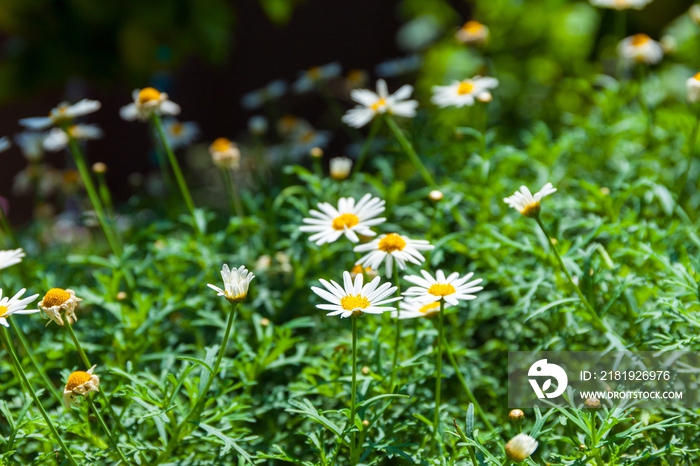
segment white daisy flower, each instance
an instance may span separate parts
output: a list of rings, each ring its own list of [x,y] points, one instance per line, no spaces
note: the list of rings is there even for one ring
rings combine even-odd
[[[46,133],[33,131],[25,131],[15,135],[14,138],[15,142],[19,147],[22,153],[27,160],[31,162],[39,161],[44,156],[44,151],[43,142],[46,137]]]
[[[335,157],[330,159],[329,164],[329,168],[330,174],[332,178],[339,181],[347,179],[350,174],[353,162],[350,158],[346,157]]]
[[[25,255],[24,250],[20,248],[13,250],[6,250],[0,251],[0,269],[7,268],[20,263]]]
[[[458,272],[455,272],[446,277],[442,270],[438,270],[434,279],[426,270],[421,270],[422,277],[414,275],[404,277],[406,280],[415,285],[407,289],[403,294],[411,297],[411,301],[422,304],[426,304],[438,300],[444,299],[445,302],[451,305],[458,305],[460,300],[470,300],[477,299],[475,295],[471,294],[479,291],[484,288],[477,285],[483,281],[482,279],[470,280],[474,274],[471,272],[461,278]]]
[[[440,301],[434,301],[424,304],[408,300],[404,300],[399,303],[399,310],[391,313],[391,317],[401,319],[426,318],[431,318],[439,315],[440,309]],[[448,308],[447,303],[443,308]]]
[[[247,110],[253,110],[261,108],[265,103],[273,101],[284,95],[287,91],[288,86],[286,82],[281,80],[274,80],[264,87],[246,94],[242,97],[241,102],[242,107]]]
[[[334,62],[321,66],[313,67],[305,71],[301,71],[297,80],[292,86],[295,93],[303,93],[311,91],[316,88],[318,84],[336,77],[340,75],[342,69],[340,64],[336,62]]]
[[[209,147],[210,155],[211,153],[213,164],[222,169],[237,169],[239,166],[241,155],[240,151],[237,145],[226,138],[221,137],[216,139]]]
[[[694,4],[689,8],[688,12],[690,17],[696,24],[700,25],[700,4]]]
[[[347,111],[347,113],[342,117],[342,121],[351,126],[358,128],[363,126],[370,122],[375,116],[386,113],[404,117],[411,117],[415,116],[418,102],[414,100],[408,100],[413,91],[413,87],[409,85],[405,85],[398,89],[394,94],[389,95],[386,82],[381,78],[376,84],[377,91],[376,93],[366,89],[356,89],[351,92],[352,99],[360,104],[354,108]]]
[[[221,271],[221,275],[224,283],[224,290],[212,284],[207,284],[207,286],[217,292],[217,296],[224,296],[230,303],[238,303],[243,301],[247,297],[249,286],[255,275],[247,270],[245,266],[241,266],[237,269],[230,269],[228,265],[224,264]]]
[[[250,133],[257,136],[261,136],[265,134],[268,130],[269,124],[267,118],[261,115],[256,115],[249,118],[248,123],[248,129]]]
[[[693,103],[697,103],[700,99],[700,72],[689,78],[686,82],[686,85],[688,102]]]
[[[471,20],[465,23],[457,32],[455,36],[458,41],[469,44],[483,44],[488,40],[489,34],[489,29],[480,22]]]
[[[422,64],[422,58],[418,55],[410,55],[408,56],[386,61],[378,64],[374,70],[376,75],[382,78],[389,78],[396,77],[408,74],[418,70]]]
[[[93,365],[88,371],[76,371],[71,373],[64,389],[63,396],[63,401],[66,407],[67,407],[76,402],[78,396],[84,396],[93,391],[99,391],[99,377],[93,373],[93,372],[97,365]]]
[[[406,269],[406,262],[410,262],[419,266],[426,258],[418,251],[434,250],[434,246],[430,244],[427,240],[413,240],[405,236],[394,233],[391,233],[382,235],[376,239],[368,243],[354,247],[354,252],[369,252],[358,261],[359,264],[378,270],[382,263],[385,262],[387,278],[391,278],[393,269],[393,260],[395,260],[402,271]]]
[[[68,127],[68,132],[67,132],[60,128],[55,127],[50,130],[43,141],[43,147],[47,150],[53,152],[66,148],[68,146],[70,137],[71,137],[79,141],[99,139],[104,135],[101,129],[95,125],[88,125],[78,124]]]
[[[328,131],[314,129],[311,125],[299,131],[296,131],[291,134],[291,138],[289,142],[291,144],[290,151],[290,155],[295,158],[307,155],[314,148],[318,148],[325,149],[330,143],[332,133]]]
[[[476,99],[485,102],[489,102],[492,97],[489,90],[497,87],[499,83],[497,79],[494,78],[477,76],[471,79],[467,79],[460,81],[455,81],[451,84],[446,86],[432,86],[433,95],[430,101],[441,107],[453,106],[458,107],[469,106],[473,105]]]
[[[513,195],[503,199],[506,204],[517,210],[523,215],[527,217],[534,217],[538,216],[541,210],[541,199],[557,191],[557,189],[553,187],[552,183],[546,183],[538,192],[532,195],[529,189],[525,186],[520,186],[520,191],[516,191]]]
[[[181,122],[174,118],[168,118],[163,120],[163,125],[166,137],[171,148],[175,150],[176,149],[190,146],[199,136],[200,132],[199,125],[195,122]]]
[[[329,282],[323,279],[318,280],[326,288],[312,287],[312,291],[331,304],[318,304],[317,308],[330,311],[326,316],[334,316],[338,315],[342,318],[360,315],[363,313],[376,314],[395,310],[395,307],[385,305],[402,299],[399,297],[387,298],[396,292],[397,288],[389,283],[385,283],[379,286],[381,279],[377,276],[369,283],[363,286],[363,274],[357,274],[353,280],[349,272],[345,271],[343,275],[343,287],[333,280]]]
[[[20,119],[19,124],[29,129],[38,130],[46,129],[52,126],[58,126],[72,122],[75,118],[92,113],[100,109],[102,103],[94,100],[84,99],[72,105],[65,103],[61,103],[56,108],[52,109],[48,117],[35,117]]]
[[[65,311],[65,317],[71,325],[78,321],[75,311],[78,304],[82,299],[77,297],[74,291],[70,289],[51,288],[45,295],[38,305],[40,310],[52,321],[61,326],[65,325],[60,311]]]
[[[137,89],[132,92],[133,103],[123,106],[120,110],[120,114],[121,118],[127,121],[132,121],[136,120],[143,121],[147,121],[153,114],[166,115],[176,115],[180,113],[180,106],[168,99],[168,94],[160,91],[152,87],[147,87],[139,90]]]
[[[651,65],[657,64],[663,59],[663,49],[660,43],[651,39],[647,34],[636,34],[622,40],[618,46],[618,54],[624,62],[630,65],[636,63],[645,63]]]
[[[14,314],[24,315],[33,314],[40,312],[38,309],[32,310],[27,310],[25,309],[27,305],[35,300],[39,295],[37,294],[21,299],[22,295],[26,292],[26,289],[22,289],[15,295],[11,298],[7,297],[2,297],[2,290],[0,288],[0,324],[6,327],[10,327],[7,318]]]
[[[524,433],[520,433],[511,439],[505,446],[506,455],[510,461],[522,462],[534,453],[538,446],[538,442],[532,437]]]
[[[594,6],[619,10],[628,9],[642,9],[654,0],[590,0],[591,4]]]
[[[3,152],[9,149],[12,145],[8,137],[5,136],[0,138],[0,152]]]
[[[356,204],[355,198],[340,198],[337,209],[327,202],[318,203],[319,210],[313,209],[309,211],[311,218],[304,218],[303,222],[308,225],[299,226],[300,231],[314,233],[309,239],[319,245],[335,242],[343,233],[351,242],[359,242],[358,234],[365,236],[373,236],[377,235],[370,228],[384,222],[386,218],[375,218],[385,210],[385,201],[366,193]]]

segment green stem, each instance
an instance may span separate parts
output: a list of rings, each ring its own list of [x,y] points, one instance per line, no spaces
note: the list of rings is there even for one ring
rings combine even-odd
[[[437,353],[436,370],[435,406],[433,425],[433,445],[437,444],[439,433],[439,415],[441,391],[442,365],[442,342],[444,337],[443,333],[444,329],[444,299],[440,299],[440,305],[438,331]]]
[[[350,425],[351,429],[354,429],[355,424],[356,408],[357,370],[357,318],[354,314],[351,318],[352,324],[352,372],[351,395],[351,406]],[[353,430],[351,438],[351,443],[350,447],[351,455],[351,465],[354,466],[357,462],[356,458],[357,454],[356,435],[356,431]]]
[[[106,217],[104,209],[94,185],[92,178],[88,169],[83,155],[75,138],[69,135],[69,143],[70,151],[80,174],[84,184],[94,210],[106,238],[114,255],[120,258],[122,253],[121,246],[113,230]],[[67,134],[69,133],[67,128],[64,128]]]
[[[111,196],[105,177],[105,173],[96,173],[96,177],[98,182],[98,186],[100,197],[106,209],[109,213],[113,215],[114,207]]]
[[[92,400],[89,396],[86,396],[89,405],[92,409],[96,415],[101,426],[103,430],[107,436],[109,441],[116,450],[120,458],[125,465],[128,465],[129,463],[121,449],[120,449],[113,436],[96,406],[94,404]]]
[[[376,136],[378,132],[381,122],[381,118],[375,118],[372,123],[370,127],[369,133],[363,144],[361,151],[355,164],[353,170],[353,174],[359,173],[366,160],[370,147]]]
[[[391,116],[387,116],[386,120],[391,130],[411,160],[414,166],[420,173],[427,185],[434,188],[438,187],[432,176],[424,165],[415,151],[412,145],[403,132],[398,126]]]
[[[401,335],[401,320],[397,312],[395,327],[395,334],[394,353],[389,388],[392,393],[394,389],[394,383],[398,358]],[[401,288],[400,279],[398,271],[398,262],[393,258],[393,267],[394,271],[395,285],[397,288],[397,296],[401,298]]]
[[[68,332],[84,365],[89,370],[92,366],[80,344],[69,320],[65,317],[64,321],[65,325],[64,325]],[[134,442],[130,434],[121,422],[120,417],[115,412],[110,401],[103,390],[98,392],[103,400],[105,406],[117,425],[126,435],[129,441]]]
[[[686,170],[683,173],[678,188],[679,189],[678,196],[678,206],[682,203],[689,174],[695,154],[698,131],[700,128],[700,112],[697,113],[696,122],[691,132],[691,137],[690,135]]]
[[[230,204],[233,205],[235,211],[239,219],[243,219],[244,215],[243,207],[239,196],[237,192],[236,187],[233,181],[233,175],[230,169],[222,168],[221,170],[223,175],[224,181],[229,199]]]
[[[152,119],[159,135],[163,146],[167,154],[174,174],[183,198],[192,218],[194,228],[197,234],[201,234],[195,215],[195,209],[193,200],[184,178],[182,171],[173,151],[167,139],[160,115],[154,112]]]
[[[495,429],[486,416],[484,411],[481,407],[468,385],[461,372],[456,360],[446,339],[443,334],[443,343],[445,351],[461,384],[469,399],[475,406],[481,419],[489,430],[493,431]]]
[[[15,324],[13,327],[17,335],[23,349],[28,356],[33,365],[43,380],[45,387],[55,399],[60,406],[63,402],[62,399],[51,381],[41,365],[37,361],[32,352],[30,351],[28,343],[24,334],[19,325]]]
[[[40,412],[56,441],[59,445],[66,455],[70,463],[74,466],[79,466],[70,451],[61,438],[58,432],[33,389],[15,353],[12,345],[10,341],[7,329],[3,326],[1,333],[2,339],[13,364],[17,370],[29,393]]]

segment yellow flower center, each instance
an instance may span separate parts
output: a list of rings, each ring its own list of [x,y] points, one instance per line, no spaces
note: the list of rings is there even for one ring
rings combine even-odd
[[[229,293],[225,293],[225,297],[229,302],[234,303],[238,303],[244,301],[247,295],[247,293],[241,293],[237,295],[236,295]]]
[[[363,309],[367,308],[370,304],[369,300],[365,297],[361,295],[349,295],[341,298],[340,305],[347,311],[351,311],[357,309]]]
[[[651,40],[651,39],[648,35],[644,34],[635,34],[632,38],[631,42],[633,46],[637,47],[642,46]]]
[[[152,101],[156,101],[160,99],[161,93],[156,89],[152,87],[147,87],[140,90],[138,95],[138,99],[137,99],[140,104],[144,104]]]
[[[430,311],[432,311],[440,307],[440,303],[441,302],[437,301],[435,302],[429,303],[423,306],[418,311],[424,314]]]
[[[347,77],[347,78],[350,82],[354,84],[358,84],[362,82],[363,81],[365,77],[365,73],[360,70],[354,69],[350,71],[349,70]]]
[[[628,0],[616,0],[615,2],[615,6],[619,8],[627,7],[628,5]]]
[[[460,95],[465,95],[470,93],[473,91],[474,87],[473,83],[467,80],[460,82],[457,92]]]
[[[300,142],[305,143],[310,143],[314,138],[314,133],[311,131],[307,131],[300,136]]]
[[[72,373],[71,373],[68,379],[66,386],[66,390],[71,391],[80,386],[90,381],[91,377],[89,373],[82,371],[77,371]]]
[[[698,72],[698,73],[694,75],[694,79],[698,81],[700,81],[700,72]]]
[[[347,228],[351,228],[359,223],[359,219],[356,215],[349,213],[345,213],[335,218],[332,223],[333,230],[343,230]]]
[[[183,124],[179,122],[174,122],[176,123],[173,123],[170,129],[171,133],[175,136],[181,136],[184,130],[184,126]]]
[[[466,32],[470,34],[477,34],[481,32],[484,27],[480,22],[476,21],[468,21],[463,27],[462,29]]]
[[[453,294],[456,291],[453,285],[438,283],[431,285],[427,292],[433,295],[442,297]]]
[[[386,106],[386,99],[384,98],[380,98],[380,99],[375,102],[375,103],[371,105],[370,109],[376,112],[377,111],[381,108]]]
[[[320,79],[321,75],[321,68],[319,67],[311,67],[307,72],[308,75],[311,80],[316,81]]]
[[[220,137],[213,141],[210,147],[212,151],[217,152],[224,152],[230,150],[232,144],[230,140],[226,138]]]
[[[399,235],[395,233],[390,233],[380,240],[377,248],[388,253],[391,253],[395,251],[402,251],[406,245],[406,241]]]
[[[0,317],[4,317],[8,311],[8,308],[5,306],[0,306]]]
[[[46,307],[60,306],[70,299],[70,294],[66,291],[62,289],[58,288],[51,288],[46,294],[43,299],[43,306]]]
[[[537,216],[540,212],[541,210],[541,206],[540,202],[534,202],[534,203],[527,205],[519,212],[523,215],[527,217],[533,217]]]

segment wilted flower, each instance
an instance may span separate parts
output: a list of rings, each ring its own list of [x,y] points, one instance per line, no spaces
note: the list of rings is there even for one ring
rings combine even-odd
[[[409,55],[409,56],[386,61],[378,64],[375,68],[375,74],[382,78],[388,78],[400,76],[411,73],[420,69],[422,62],[422,58],[418,55]]]
[[[288,86],[287,83],[281,80],[274,80],[265,87],[246,94],[242,97],[241,102],[242,107],[248,110],[252,110],[260,108],[267,102],[274,101],[285,94]]]
[[[249,118],[248,123],[248,129],[250,133],[257,136],[261,136],[265,134],[268,130],[269,125],[267,118],[261,115],[256,115]]]
[[[327,315],[332,316],[340,315],[341,319],[365,313],[378,314],[388,311],[394,311],[395,307],[385,305],[402,299],[398,297],[387,298],[395,293],[397,288],[386,282],[379,287],[380,278],[376,277],[369,283],[363,286],[363,274],[357,274],[353,280],[349,272],[345,271],[343,275],[343,286],[333,281],[329,282],[323,279],[319,280],[325,289],[317,287],[311,288],[314,293],[330,303],[316,305],[320,309],[330,311]]]
[[[47,129],[52,126],[59,126],[71,123],[75,118],[92,113],[100,109],[101,105],[99,101],[84,99],[72,105],[65,103],[61,103],[56,108],[52,109],[48,117],[33,117],[21,119],[18,123],[27,128],[35,130]]]
[[[37,309],[33,310],[27,310],[25,309],[27,305],[35,300],[39,295],[37,294],[21,299],[22,295],[26,292],[26,289],[22,289],[15,295],[11,298],[7,297],[2,297],[2,290],[0,288],[0,324],[6,327],[10,327],[7,318],[14,314],[26,315],[41,312]]]
[[[167,93],[159,91],[152,87],[147,87],[140,90],[133,90],[132,95],[134,102],[125,106],[120,109],[120,114],[121,118],[127,121],[135,121],[133,120],[146,121],[154,114],[163,115],[176,115],[180,113],[180,106],[169,100]]]
[[[189,146],[199,137],[200,132],[199,125],[195,122],[181,122],[174,118],[168,118],[163,121],[163,125],[166,138],[171,148],[176,149]]]
[[[547,183],[533,196],[526,186],[521,186],[519,192],[517,191],[510,197],[504,198],[504,202],[511,207],[517,210],[523,215],[527,217],[534,217],[538,216],[541,210],[541,199],[557,191],[556,190],[551,183]]]
[[[0,269],[7,268],[20,263],[25,255],[23,249],[19,248],[20,249],[8,250],[4,250],[0,251]]]
[[[65,317],[71,325],[78,320],[75,311],[78,304],[82,299],[77,297],[74,291],[70,289],[51,288],[45,295],[38,305],[40,310],[51,320],[61,326],[65,325],[60,311],[65,311]]]
[[[689,78],[686,82],[687,94],[687,98],[690,103],[697,103],[700,99],[700,72]]]
[[[359,128],[365,125],[369,122],[377,115],[386,113],[404,117],[411,117],[415,116],[418,102],[414,100],[407,100],[411,95],[413,91],[413,87],[409,85],[405,85],[400,88],[394,94],[389,95],[386,82],[382,79],[377,81],[377,91],[376,93],[366,89],[356,89],[351,92],[352,99],[360,104],[354,108],[349,110],[342,118],[343,122],[351,126]]]
[[[318,203],[319,210],[312,209],[308,212],[312,218],[304,218],[303,222],[308,225],[299,226],[300,231],[314,233],[309,239],[319,245],[336,241],[343,233],[351,242],[359,242],[358,234],[365,236],[373,236],[377,235],[369,228],[384,222],[386,218],[377,218],[375,217],[385,210],[385,202],[369,194],[365,194],[357,204],[354,198],[340,198],[337,209],[327,202]]]
[[[489,29],[481,23],[477,21],[472,20],[465,23],[457,32],[455,36],[458,41],[469,44],[483,44],[489,39]]]
[[[636,34],[622,40],[618,46],[618,53],[622,60],[629,64],[634,63],[645,63],[651,65],[657,64],[663,59],[663,49],[660,43],[653,40],[646,34]]]
[[[88,125],[78,124],[67,127],[67,132],[60,128],[52,128],[43,141],[43,146],[46,150],[54,152],[63,149],[67,147],[71,138],[81,141],[85,140],[98,139],[102,137],[103,133],[101,129],[95,125]]]
[[[382,263],[385,262],[386,270],[386,276],[391,279],[393,268],[393,260],[395,260],[401,270],[405,270],[407,261],[419,265],[426,259],[419,251],[433,250],[435,248],[426,240],[414,240],[402,235],[395,233],[391,233],[382,235],[376,239],[368,243],[354,247],[354,252],[369,252],[365,256],[360,259],[358,263],[365,266],[378,270]]]
[[[642,9],[654,0],[590,0],[592,5],[599,7],[605,8],[609,8],[618,10],[629,9]]]
[[[404,300],[399,303],[399,311],[392,312],[391,317],[401,319],[426,318],[431,318],[437,316],[440,311],[440,301],[434,301],[424,304],[408,300]],[[443,307],[447,308],[448,304]]]
[[[433,95],[430,101],[441,107],[453,106],[458,107],[469,106],[473,105],[476,99],[485,102],[489,102],[492,98],[489,89],[493,89],[497,87],[499,83],[497,79],[494,78],[477,76],[471,79],[467,79],[460,81],[455,81],[451,84],[447,86],[432,86]]]
[[[26,159],[31,162],[35,162],[40,160],[44,154],[43,142],[46,136],[46,134],[42,132],[30,131],[25,131],[15,135],[14,139]]]
[[[538,446],[538,442],[532,437],[524,433],[520,433],[514,437],[506,444],[505,448],[506,454],[509,460],[517,462],[521,462],[523,461],[534,453]]]
[[[406,276],[405,280],[416,285],[409,288],[403,293],[406,296],[411,296],[410,300],[418,303],[425,304],[436,301],[442,300],[451,305],[458,305],[460,300],[472,300],[477,298],[472,294],[482,290],[484,287],[476,286],[484,280],[478,279],[469,281],[475,273],[471,272],[460,278],[459,272],[455,272],[446,277],[441,269],[437,271],[434,279],[427,271],[421,270],[422,277],[414,275]]]
[[[71,373],[64,389],[63,396],[63,402],[67,407],[76,402],[76,396],[84,396],[93,391],[99,391],[99,377],[93,373],[93,372],[97,365],[93,365],[88,371],[76,371]]]
[[[338,180],[343,180],[347,178],[350,174],[353,162],[350,158],[344,157],[336,157],[330,159],[329,164],[330,174],[333,179]]]
[[[302,93],[311,91],[320,83],[339,76],[342,70],[341,66],[338,62],[333,62],[322,66],[313,67],[305,71],[300,72],[297,80],[293,85],[293,90],[297,93]]]
[[[226,138],[220,137],[215,140],[209,147],[210,155],[211,153],[213,164],[222,169],[235,169],[239,167],[240,159],[241,156],[240,151],[237,145]]]
[[[217,292],[217,296],[223,296],[231,303],[238,303],[243,301],[247,296],[250,284],[255,275],[247,270],[245,266],[241,266],[237,269],[230,269],[228,265],[224,264],[221,271],[221,275],[224,283],[224,290],[212,284],[207,284],[207,286]]]

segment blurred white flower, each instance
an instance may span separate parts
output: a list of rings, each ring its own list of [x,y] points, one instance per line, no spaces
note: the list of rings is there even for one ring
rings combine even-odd
[[[230,269],[228,265],[224,264],[221,271],[221,276],[224,283],[224,290],[212,284],[207,284],[208,287],[217,292],[217,296],[223,296],[231,303],[238,303],[243,301],[247,296],[250,283],[256,277],[253,273],[248,271],[245,266],[241,266],[237,269]]]
[[[427,240],[414,240],[402,235],[395,233],[381,235],[381,236],[368,243],[354,247],[354,252],[368,252],[358,262],[359,264],[377,270],[385,261],[386,273],[387,278],[391,278],[393,270],[393,260],[395,260],[401,270],[406,270],[406,262],[410,262],[419,266],[426,258],[419,252],[434,249],[434,246],[430,244]]]
[[[377,314],[395,310],[395,306],[385,306],[388,304],[400,300],[400,297],[388,298],[398,290],[389,283],[380,284],[381,279],[377,277],[363,287],[363,274],[357,274],[353,280],[349,272],[345,271],[343,275],[343,286],[332,280],[329,282],[323,279],[319,280],[325,289],[317,287],[311,287],[312,291],[330,304],[320,304],[316,306],[320,309],[330,311],[327,315],[332,316],[340,315],[341,319],[364,313]]]
[[[443,300],[447,303],[453,305],[458,305],[460,300],[472,300],[477,298],[472,294],[482,290],[484,287],[478,286],[483,280],[479,279],[468,281],[475,275],[471,272],[462,277],[460,277],[458,272],[454,272],[446,277],[442,270],[438,270],[434,278],[426,270],[421,270],[422,277],[415,275],[404,276],[405,280],[417,285],[407,289],[403,294],[410,297],[410,301],[422,304],[426,304],[437,301]]]
[[[517,210],[523,215],[527,217],[535,217],[539,215],[541,208],[541,199],[557,191],[557,189],[553,187],[552,183],[546,183],[534,196],[526,186],[521,186],[519,191],[517,191],[511,196],[504,198],[504,202],[511,207]]]
[[[20,249],[8,250],[4,250],[0,251],[0,269],[4,269],[20,263],[25,255],[23,249],[19,248]]]
[[[441,107],[453,106],[457,107],[470,106],[474,104],[475,99],[485,102],[491,101],[491,95],[489,90],[497,87],[499,83],[497,79],[494,78],[477,76],[471,79],[467,79],[460,81],[455,81],[451,84],[446,86],[432,86],[433,95],[430,101]]]
[[[241,155],[240,151],[237,145],[226,138],[220,137],[213,141],[209,148],[210,155],[211,153],[213,164],[222,169],[237,169],[239,166]]]
[[[266,102],[270,102],[276,100],[287,92],[288,85],[285,81],[279,80],[274,80],[264,87],[246,94],[242,97],[241,102],[242,107],[247,110],[254,110],[262,107]]]
[[[94,100],[84,99],[72,105],[65,103],[61,103],[56,108],[52,109],[48,117],[33,117],[21,119],[18,124],[30,129],[37,130],[47,129],[52,126],[59,126],[63,124],[70,123],[76,118],[82,116],[92,113],[100,109],[102,103]]]
[[[687,95],[688,102],[693,103],[697,103],[700,99],[700,71],[686,81]]]
[[[375,217],[385,210],[385,201],[375,197],[368,193],[361,198],[356,204],[355,198],[340,198],[337,209],[327,202],[318,203],[319,210],[310,209],[311,218],[303,218],[304,225],[299,227],[300,231],[314,233],[309,239],[319,245],[335,242],[343,233],[351,242],[359,242],[358,234],[365,236],[373,236],[377,235],[370,228],[384,222],[387,219]]]
[[[532,437],[524,433],[520,433],[511,439],[505,446],[506,455],[510,461],[522,462],[534,453],[538,446],[538,442]]]
[[[415,116],[418,102],[414,100],[408,100],[413,91],[413,87],[409,85],[405,85],[398,89],[395,94],[389,95],[386,82],[382,79],[377,81],[377,91],[376,93],[366,89],[356,89],[351,92],[352,99],[360,104],[354,108],[349,110],[342,118],[343,122],[351,126],[358,128],[363,126],[370,122],[376,115],[385,113],[405,117],[411,117]]]
[[[180,113],[180,106],[168,99],[168,94],[160,91],[152,87],[147,87],[140,90],[134,90],[132,93],[133,103],[123,106],[120,110],[120,114],[121,118],[127,121],[135,121],[133,120],[146,121],[154,114],[163,115],[176,115]]]
[[[346,157],[335,157],[330,159],[329,166],[330,174],[332,178],[339,181],[347,179],[350,174],[353,162],[350,158]]]
[[[200,132],[199,125],[195,122],[181,122],[174,118],[168,118],[163,120],[163,125],[166,137],[167,140],[172,149],[176,149],[190,146],[199,136]]]
[[[38,305],[40,310],[51,320],[60,326],[64,326],[64,322],[60,311],[65,311],[65,317],[71,325],[78,320],[75,311],[78,304],[82,299],[77,297],[72,289],[51,288],[45,295]]]
[[[269,124],[267,118],[261,115],[256,115],[251,117],[248,121],[248,129],[250,133],[257,136],[261,136],[265,134],[268,130]]]
[[[428,195],[429,199],[433,201],[438,201],[443,199],[444,195],[442,191],[438,190],[432,190]]]
[[[0,288],[0,324],[6,327],[10,327],[7,318],[14,314],[24,315],[33,314],[40,312],[38,309],[32,310],[26,310],[26,306],[35,300],[40,295],[36,294],[22,299],[22,295],[26,292],[26,289],[22,289],[15,295],[11,298],[7,297],[2,297],[2,290]]]
[[[675,37],[669,34],[663,35],[660,40],[660,43],[662,47],[664,54],[668,55],[674,53],[677,49],[678,43]]]
[[[295,93],[304,93],[314,90],[319,84],[323,82],[339,76],[342,70],[341,66],[338,62],[334,62],[321,66],[313,67],[305,71],[301,71],[297,80],[292,86]]]
[[[87,125],[79,124],[68,127],[68,132],[66,132],[60,128],[52,128],[43,140],[43,145],[44,149],[54,152],[63,149],[69,145],[69,136],[79,141],[99,139],[104,135],[101,129],[95,125]]]
[[[431,318],[439,315],[440,309],[440,301],[435,301],[424,304],[408,300],[404,300],[399,303],[399,310],[391,313],[391,317],[401,319],[424,318]],[[449,305],[445,304],[446,309]]]
[[[332,133],[328,131],[321,130],[317,130],[310,126],[292,133],[289,142],[291,144],[290,151],[292,157],[297,158],[309,154],[312,149],[316,148],[323,149],[327,147],[330,142]]]
[[[489,39],[489,29],[480,22],[471,20],[465,23],[457,32],[455,36],[458,41],[469,44],[483,44]]]
[[[31,162],[39,161],[44,156],[44,151],[43,142],[46,137],[46,133],[33,131],[25,131],[15,135],[14,139],[26,159]]]
[[[71,404],[76,402],[78,396],[84,396],[93,391],[99,391],[99,377],[93,373],[93,372],[97,365],[93,365],[88,371],[76,371],[71,373],[64,389],[63,396],[64,405],[68,407]]]
[[[9,149],[12,145],[11,142],[8,137],[1,137],[0,140],[0,153],[5,151]]]
[[[419,70],[422,64],[422,58],[418,55],[408,55],[410,56],[389,60],[376,65],[375,70],[376,75],[382,78],[388,78],[401,76]]]
[[[694,4],[689,8],[688,12],[690,17],[696,24],[700,25],[700,4]]]
[[[622,40],[618,46],[618,54],[626,64],[643,63],[651,65],[657,64],[663,59],[663,49],[660,43],[653,40],[646,34],[636,34]]]
[[[621,10],[626,9],[642,9],[654,0],[590,0],[592,5],[599,7],[606,8]]]

